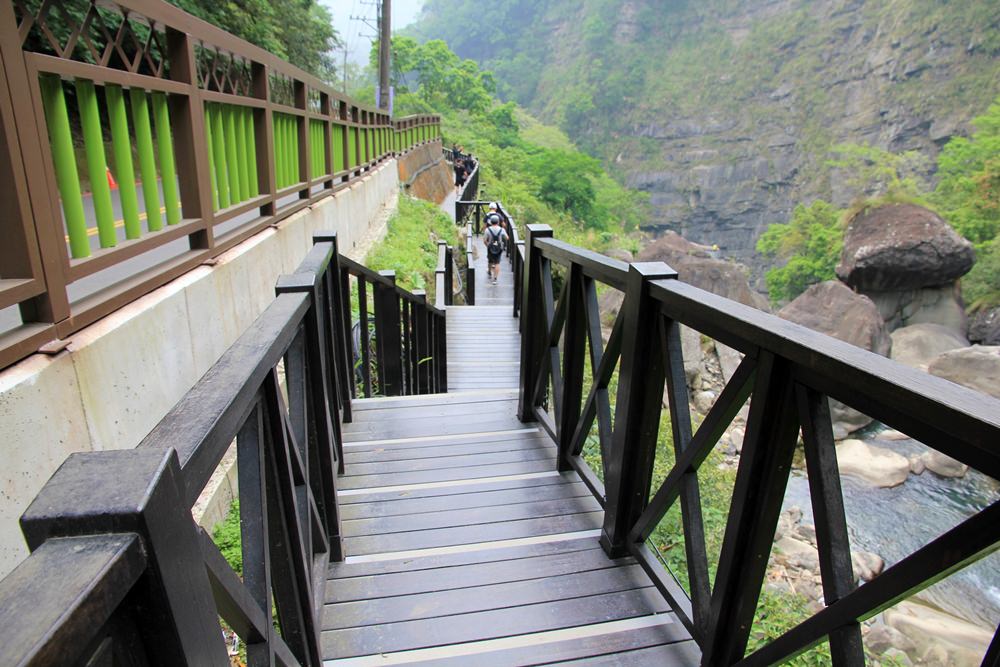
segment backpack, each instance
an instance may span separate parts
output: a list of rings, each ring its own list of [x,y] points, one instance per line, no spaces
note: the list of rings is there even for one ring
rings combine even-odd
[[[504,247],[502,242],[503,232],[502,228],[495,231],[491,228],[487,228],[487,232],[489,235],[487,246],[488,253],[492,256],[498,256],[502,254]]]

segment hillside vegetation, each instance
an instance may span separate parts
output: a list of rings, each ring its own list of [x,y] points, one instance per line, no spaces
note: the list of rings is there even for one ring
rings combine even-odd
[[[560,126],[577,145],[598,158],[626,183],[651,193],[654,214],[645,224],[677,231],[695,241],[719,245],[725,254],[764,268],[754,246],[768,224],[788,222],[796,206],[821,198],[842,209],[860,194],[846,185],[843,171],[829,165],[832,148],[844,144],[867,145],[897,154],[913,150],[926,157],[922,177],[932,176],[938,150],[953,136],[969,134],[971,117],[982,114],[1000,91],[1000,15],[993,0],[942,3],[937,0],[715,0],[662,3],[651,0],[555,0],[546,3],[500,0],[485,5],[467,0],[428,0],[422,18],[410,31],[420,39],[443,39],[462,57],[473,58],[494,71],[499,95],[519,102],[543,120]]]

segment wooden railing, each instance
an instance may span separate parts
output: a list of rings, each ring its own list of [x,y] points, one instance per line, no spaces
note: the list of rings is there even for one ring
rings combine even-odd
[[[455,204],[455,221],[458,226],[469,222],[469,216],[476,215],[476,230],[481,229],[481,208],[475,205],[479,190],[479,182],[480,166],[478,160],[472,172],[467,178],[464,185],[458,195]]]
[[[376,377],[388,387],[390,365],[399,368],[392,380],[400,390],[445,390],[443,360],[444,341],[420,297],[395,288],[389,275],[375,273],[338,255],[336,235],[324,232],[294,274],[280,277],[272,304],[134,450],[78,453],[64,462],[22,516],[21,524],[31,555],[0,583],[0,639],[4,665],[97,664],[229,665],[219,623],[220,618],[244,641],[249,665],[322,665],[321,621],[328,563],[344,559],[336,478],[344,469],[341,423],[349,420],[355,366],[347,348],[351,326],[349,274],[361,276],[358,285],[375,284],[378,317],[389,318],[376,332],[381,342]],[[236,573],[209,536],[192,520],[191,509],[226,455],[234,448],[238,477],[242,572]],[[394,359],[386,339],[408,327],[413,333]],[[396,306],[400,318],[378,313]]]
[[[476,277],[475,256],[476,250],[474,246],[475,239],[472,222],[466,224],[466,275],[465,279],[466,295],[466,305],[470,306],[475,305],[476,289]]]
[[[160,0],[0,1],[0,199],[6,212],[0,224],[0,315],[0,369],[55,340],[67,336],[362,176],[388,157],[440,138],[439,118],[423,114],[392,121],[386,114],[348,98],[309,74]]]
[[[505,251],[511,266],[514,282],[513,316],[518,317],[520,313],[520,307],[523,276],[524,248],[524,242],[521,238],[518,229],[517,222],[503,206],[501,202],[497,202],[499,211],[503,220],[504,228],[508,235]]]
[[[864,665],[860,622],[1000,547],[1000,502],[995,502],[892,566],[870,582],[856,588],[827,398],[836,399],[995,479],[1000,479],[1000,401],[681,282],[674,271],[662,263],[626,264],[554,239],[548,225],[528,226],[523,284],[520,419],[538,422],[557,441],[559,470],[576,469],[606,511],[601,542],[610,555],[634,555],[702,648],[704,665],[771,665],[828,640],[834,664]],[[825,608],[751,654],[745,654],[800,429],[802,434],[816,531]],[[749,413],[715,580],[710,581],[697,471],[748,398]],[[741,352],[742,361],[696,431],[692,427],[680,334],[682,324]],[[680,501],[690,598],[646,541],[670,508]],[[651,486],[665,384],[667,391],[675,463],[658,489]],[[624,301],[606,344],[602,341],[597,284],[624,292]],[[586,440],[595,426],[600,471],[592,469],[582,456]],[[1000,657],[1000,631],[983,664],[995,665]],[[556,293],[555,265],[561,266],[561,289]],[[617,391],[614,401],[609,391],[616,375]]]
[[[358,324],[353,335],[352,367],[357,369],[355,381],[351,385],[351,397],[392,396],[447,392],[446,325],[445,311],[428,302],[424,290],[407,291],[397,285],[393,270],[374,271],[345,257],[341,261],[343,278],[340,284],[346,299],[350,298],[351,310],[358,313]]]
[[[444,241],[438,241],[438,260],[435,271],[435,307],[440,310],[453,303],[453,285],[454,275],[453,248]]]

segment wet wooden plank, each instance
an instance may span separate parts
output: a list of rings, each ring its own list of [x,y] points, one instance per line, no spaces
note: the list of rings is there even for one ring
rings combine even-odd
[[[341,478],[338,482],[339,489],[347,490],[415,484],[425,484],[437,482],[483,478],[541,472],[555,470],[555,457],[521,462],[466,467],[453,469],[366,475]]]
[[[374,654],[488,639],[644,616],[669,611],[661,596],[652,588],[640,589],[467,614],[451,617],[445,623],[438,619],[426,619],[322,632],[323,655],[342,657]]]
[[[501,558],[516,555],[513,548],[506,554],[493,554],[499,560],[373,575],[342,578],[328,583],[325,593],[325,603],[345,602],[457,589],[536,579],[552,576],[618,567],[635,563],[633,558],[610,559],[595,541],[588,543],[590,547],[582,550],[529,556]]]
[[[451,527],[355,537],[349,535],[344,538],[345,552],[353,556],[381,553],[386,553],[497,541],[599,529],[603,519],[603,512],[593,511],[566,515]]]
[[[481,612],[578,598],[583,591],[592,596],[639,589],[652,585],[640,565],[633,564],[607,569],[568,573],[531,580],[472,586],[464,588],[325,605],[323,630],[332,630],[394,623]]]

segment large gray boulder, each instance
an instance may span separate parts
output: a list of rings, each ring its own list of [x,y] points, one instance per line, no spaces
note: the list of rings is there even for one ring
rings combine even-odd
[[[875,305],[868,297],[857,294],[840,282],[827,281],[812,286],[802,294],[779,311],[778,316],[883,356],[888,356],[893,343]],[[871,418],[836,401],[830,400],[833,423],[834,437],[839,440],[844,438],[850,433],[871,424]]]
[[[969,341],[989,346],[1000,345],[1000,306],[994,306],[996,307],[979,309],[971,318],[969,322]]]
[[[928,367],[927,372],[1000,399],[1000,346],[976,346],[949,351],[938,356]]]
[[[663,261],[678,272],[679,279],[699,288],[755,308],[769,312],[770,309],[766,298],[750,288],[747,267],[736,262],[718,259],[714,256],[716,252],[710,247],[690,242],[674,232],[668,231],[641,250],[636,259],[642,262]]]
[[[891,355],[893,359],[909,366],[925,370],[932,361],[941,354],[950,350],[968,347],[969,343],[952,329],[938,324],[926,323],[920,323],[901,328],[892,332],[891,336],[892,342]]]
[[[854,292],[842,283],[835,281],[827,281],[809,287],[806,291],[780,310],[778,316],[883,356],[888,356],[892,341],[874,304],[868,297]]]
[[[914,289],[951,283],[969,271],[976,259],[972,245],[955,232],[940,216],[925,208],[910,204],[889,204],[863,210],[851,220],[846,231],[840,264],[836,269],[837,276],[847,284],[863,292],[882,292]]]
[[[915,324],[926,323],[938,324],[952,330],[956,336],[964,337],[967,330],[967,319],[958,281],[945,285],[906,290],[879,292],[863,292],[872,299],[890,331]]]

